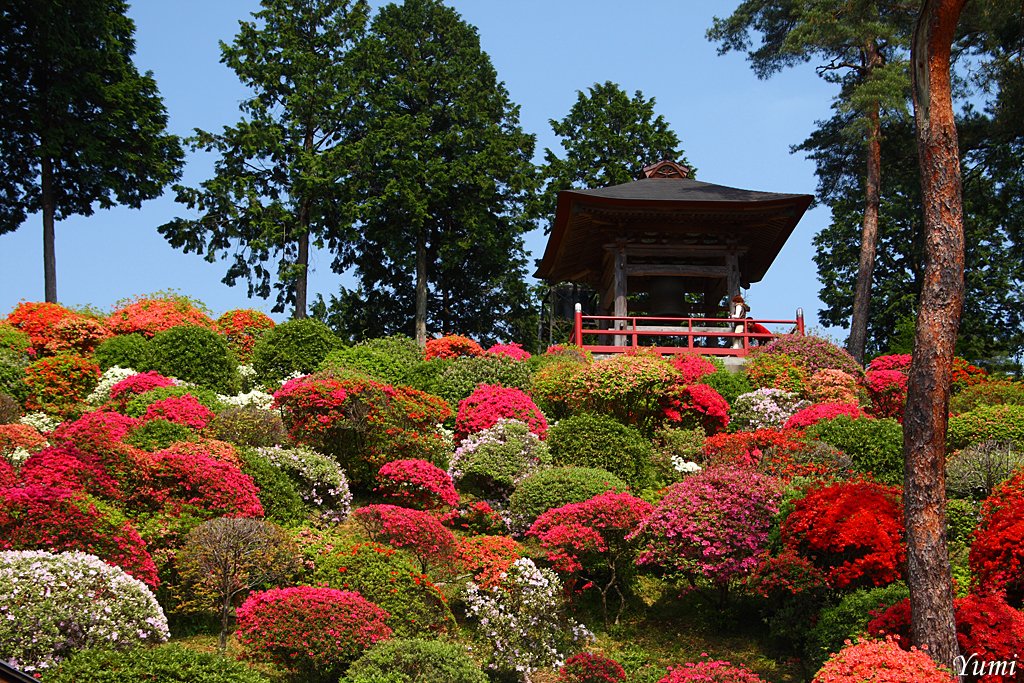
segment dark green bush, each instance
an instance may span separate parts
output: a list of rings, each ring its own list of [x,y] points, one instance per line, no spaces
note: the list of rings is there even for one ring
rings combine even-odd
[[[980,520],[980,505],[977,501],[954,498],[948,498],[947,503],[947,538],[950,543],[961,543],[969,545],[972,534]]]
[[[154,419],[133,430],[124,440],[127,444],[149,451],[155,451],[163,449],[178,441],[198,441],[198,435],[188,427],[162,419]]]
[[[138,648],[126,651],[89,650],[78,653],[44,676],[45,683],[138,683],[142,681],[157,681],[164,683],[269,683],[271,679],[241,663],[216,654],[194,651],[175,644],[170,644],[152,648]]]
[[[10,396],[23,405],[28,395],[28,387],[25,383],[25,370],[30,363],[28,355],[5,348],[0,348],[0,391]]]
[[[94,359],[103,371],[115,366],[142,372],[152,369],[153,362],[148,340],[143,335],[136,333],[124,335],[119,335],[103,341],[93,352]]]
[[[822,610],[815,625],[808,632],[805,649],[810,671],[818,670],[830,655],[842,649],[845,640],[851,639],[865,631],[868,623],[873,617],[872,612],[880,613],[909,596],[908,588],[903,583],[895,583],[884,587],[857,590],[848,594],[837,604]]]
[[[864,473],[871,473],[877,481],[895,485],[902,484],[904,473],[902,427],[895,419],[851,418],[847,416],[839,416],[831,419],[820,421],[806,430],[807,438],[823,442],[840,450],[850,458],[853,471]]]
[[[213,390],[196,387],[176,386],[159,387],[133,397],[126,405],[125,414],[134,417],[143,417],[151,404],[169,397],[178,397],[186,395],[191,395],[201,404],[215,412],[225,408]]]
[[[482,383],[526,390],[529,386],[531,373],[528,365],[521,361],[516,361],[503,356],[466,356],[453,359],[444,365],[436,378],[436,393],[454,406],[461,400],[469,396]]]
[[[488,678],[460,645],[430,640],[412,639],[397,639],[380,643],[369,650],[353,663],[339,683],[456,683],[487,683]]]
[[[242,471],[251,477],[259,490],[258,497],[264,509],[266,519],[288,527],[298,526],[306,521],[306,507],[296,485],[286,472],[273,464],[253,448],[239,448],[238,453],[242,461]]]
[[[259,381],[269,386],[278,384],[293,373],[310,374],[320,365],[330,352],[341,347],[342,343],[334,334],[328,326],[317,320],[308,318],[288,321],[268,331],[259,338],[254,346],[251,363],[257,374]]]
[[[435,634],[439,632],[453,630],[455,626],[454,617],[440,590],[426,579],[408,559],[391,548],[371,543],[360,543],[347,550],[341,550],[315,558],[313,583],[324,583],[333,588],[356,591],[385,610],[391,615],[387,623],[399,637]]]
[[[948,445],[951,450],[958,450],[989,440],[1013,444],[1016,450],[1024,452],[1024,405],[1003,404],[987,406],[983,405],[965,413],[949,418],[947,437]]]
[[[742,372],[734,372],[727,370],[723,366],[714,373],[702,377],[700,381],[714,389],[731,405],[740,395],[750,392],[753,388],[746,374]]]
[[[230,407],[220,411],[204,430],[204,435],[242,446],[265,447],[284,444],[287,440],[287,431],[279,413],[271,410],[266,410],[253,406]]]
[[[351,371],[360,372],[385,383],[393,385],[409,385],[415,368],[423,361],[423,352],[413,339],[399,335],[364,341],[353,346],[335,349],[326,356],[317,369],[322,372]]]
[[[652,463],[657,486],[664,486],[680,480],[685,475],[676,469],[676,462],[701,462],[703,458],[703,447],[706,435],[702,427],[690,429],[671,427],[662,427],[654,433],[654,455]]]
[[[163,374],[226,394],[232,394],[240,390],[241,382],[237,361],[229,348],[225,338],[206,328],[197,326],[179,326],[156,334],[149,342],[154,369]]]
[[[550,428],[547,441],[553,464],[557,466],[577,466],[604,469],[625,481],[633,488],[639,490],[647,485],[651,477],[654,452],[652,444],[639,430],[622,424],[611,417],[591,414],[582,414],[563,419]]]
[[[1024,405],[1024,383],[1005,381],[988,381],[966,387],[950,399],[950,414],[957,415],[970,411],[980,406],[986,406],[1006,404],[1019,405]]]
[[[409,385],[417,389],[435,395],[439,395],[440,379],[441,374],[452,364],[454,359],[443,359],[437,358],[421,362],[413,368],[410,374]]]
[[[521,482],[510,497],[509,508],[514,529],[518,532],[525,531],[539,515],[550,509],[572,503],[585,501],[609,490],[626,491],[628,487],[625,482],[606,470],[583,467],[558,467],[538,471]]]

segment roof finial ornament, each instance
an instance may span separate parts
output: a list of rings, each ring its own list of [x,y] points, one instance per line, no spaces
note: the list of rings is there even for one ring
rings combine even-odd
[[[690,177],[690,169],[675,162],[668,160],[663,160],[643,168],[644,178],[665,178],[684,179]]]

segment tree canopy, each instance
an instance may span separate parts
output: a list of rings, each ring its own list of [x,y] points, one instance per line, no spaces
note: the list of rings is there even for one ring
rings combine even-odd
[[[132,60],[135,49],[133,22],[126,16],[127,4],[120,0],[9,0],[0,7],[0,235],[20,228],[29,213],[42,212],[43,222],[45,299],[53,303],[57,300],[54,222],[75,215],[91,216],[96,209],[122,204],[138,208],[144,200],[160,195],[165,185],[179,177],[183,155],[178,138],[166,132],[167,114],[151,73],[139,73]]]

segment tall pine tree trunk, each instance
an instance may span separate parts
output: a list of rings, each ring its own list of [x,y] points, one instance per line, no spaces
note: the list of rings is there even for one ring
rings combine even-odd
[[[295,283],[295,299],[293,319],[303,319],[307,317],[308,288],[309,238],[309,227],[308,210],[304,206],[300,213],[305,213],[305,218],[302,231],[298,239],[298,253],[296,265],[300,268]]]
[[[945,497],[945,446],[953,356],[964,296],[964,242],[959,152],[950,88],[950,52],[956,26],[966,0],[924,0],[912,43],[913,94],[922,189],[925,249],[925,272],[919,307],[904,423],[905,457],[905,509],[908,551],[908,581],[911,599],[912,642],[927,646],[930,655],[938,664],[952,668],[959,653],[954,619],[952,582],[946,538]]]
[[[43,219],[44,301],[52,303],[57,303],[56,263],[55,265],[55,200],[53,186],[53,168],[52,159],[44,154],[41,160],[41,204]]]
[[[427,294],[427,260],[426,229],[421,225],[416,235],[416,257],[415,318],[415,339],[420,348],[425,348],[426,336]]]

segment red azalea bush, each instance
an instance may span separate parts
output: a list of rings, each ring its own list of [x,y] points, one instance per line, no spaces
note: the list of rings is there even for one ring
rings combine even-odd
[[[0,489],[11,487],[16,485],[17,481],[17,476],[11,464],[5,458],[0,458]]]
[[[36,453],[47,445],[47,439],[34,427],[24,424],[15,423],[11,424],[0,424],[0,461],[17,449],[22,449],[30,453]]]
[[[213,411],[202,404],[193,396],[189,394],[179,396],[171,396],[154,402],[149,405],[143,418],[144,423],[156,419],[162,419],[191,428],[197,431],[204,429],[215,415]]]
[[[863,683],[869,679],[872,683],[956,683],[956,679],[951,675],[940,670],[932,659],[925,653],[915,648],[904,650],[890,638],[883,641],[868,640],[848,645],[831,657],[813,679],[813,683]]]
[[[0,550],[23,550],[40,549],[56,551],[77,550],[96,555],[108,563],[120,567],[133,576],[153,587],[158,585],[157,569],[146,548],[146,544],[132,525],[115,510],[89,497],[84,492],[37,485],[0,489]]]
[[[830,420],[840,415],[846,415],[854,419],[867,416],[858,405],[846,403],[819,403],[800,410],[789,418],[783,427],[787,429],[803,429],[823,420]]]
[[[84,491],[89,494],[107,500],[116,501],[123,498],[119,482],[107,469],[103,460],[100,456],[84,452],[73,445],[65,443],[61,445],[48,447],[26,460],[19,473],[23,486],[40,486]]]
[[[461,441],[469,435],[493,426],[501,419],[506,418],[517,419],[527,424],[533,433],[544,439],[548,428],[547,421],[537,406],[527,394],[519,389],[502,387],[497,385],[481,384],[470,396],[459,402],[456,420],[456,441]]]
[[[749,470],[718,467],[704,470],[669,487],[666,494],[633,534],[640,542],[641,551],[636,562],[641,565],[655,565],[680,572],[692,580],[702,577],[724,588],[733,580],[747,575],[757,566],[759,557],[767,548],[769,531],[781,497],[780,483],[775,478]]]
[[[912,358],[912,354],[891,354],[877,357],[870,362],[867,367],[867,371],[898,371],[905,374],[909,374]]]
[[[155,371],[149,371],[130,376],[114,384],[109,390],[109,403],[116,410],[123,412],[126,408],[129,401],[135,397],[157,388],[173,386],[175,381]]]
[[[391,615],[356,592],[322,587],[302,586],[273,589],[252,594],[237,610],[238,638],[248,659],[266,661],[291,670],[303,681],[335,681],[362,652],[376,643],[391,638],[392,630],[385,622]]]
[[[93,453],[103,453],[111,451],[134,429],[141,424],[140,420],[116,412],[94,411],[83,415],[75,421],[66,421],[59,425],[49,437],[54,444],[63,443],[71,443],[86,451]]]
[[[202,511],[208,514],[202,516],[262,517],[265,513],[258,497],[258,489],[250,476],[244,473],[237,466],[217,459],[205,453],[192,453],[171,448],[152,453],[148,461],[143,459],[131,495],[131,504],[139,509],[167,514],[177,517],[186,512]]]
[[[29,390],[29,395],[26,401],[26,408],[63,416],[69,416],[82,411],[85,407],[85,400],[98,383],[101,373],[99,366],[87,358],[71,354],[62,354],[42,358],[29,365],[25,370],[25,383]]]
[[[874,416],[895,418],[901,421],[906,403],[908,376],[899,370],[869,370],[866,374],[865,381],[871,400],[871,411]]]
[[[29,335],[33,347],[36,352],[42,352],[48,344],[54,339],[53,334],[58,324],[64,320],[78,318],[79,314],[55,303],[41,302],[22,302],[6,317],[6,323]]]
[[[582,652],[570,657],[559,671],[558,683],[624,683],[626,679],[626,674],[623,667],[615,660],[596,653]]]
[[[522,345],[518,343],[510,343],[506,344],[495,344],[486,350],[486,354],[490,355],[506,357],[513,360],[522,361],[528,360],[532,356],[529,352],[522,348]]]
[[[509,536],[496,535],[498,536],[483,535],[458,538],[454,555],[454,564],[462,571],[472,574],[473,580],[477,585],[490,590],[500,585],[510,565],[523,556],[522,546]]]
[[[781,532],[783,544],[801,556],[812,561],[825,575],[830,587],[838,589],[886,585],[901,578],[906,560],[903,516],[899,489],[867,481],[848,481],[819,487],[812,490],[803,498],[795,502],[793,511],[782,521]]]
[[[669,674],[661,679],[657,683],[764,683],[763,679],[743,666],[720,660],[707,660],[696,663],[688,663],[680,667],[670,669]]]
[[[670,359],[671,364],[680,374],[684,383],[689,384],[697,383],[703,377],[714,373],[717,369],[715,365],[708,359],[695,353],[680,353],[682,354],[673,355]]]
[[[858,404],[858,382],[856,377],[844,371],[826,368],[815,372],[808,380],[807,391],[812,401],[816,403],[831,403]]]
[[[424,511],[384,504],[378,504],[358,508],[353,514],[372,540],[384,543],[395,548],[409,550],[419,561],[424,572],[430,564],[447,563],[451,558],[456,548],[456,540],[451,531],[444,527],[436,517]]]
[[[243,462],[234,446],[228,442],[206,438],[201,438],[197,441],[181,441],[173,443],[161,452],[166,453],[171,453],[188,457],[199,457],[204,456],[242,468]]]
[[[337,424],[343,422],[347,415],[345,402],[349,395],[346,385],[342,380],[329,377],[318,377],[310,375],[292,379],[284,383],[274,395],[274,407],[280,409],[291,434],[297,440],[304,440],[316,435],[324,434]]]
[[[981,510],[981,518],[975,531],[969,554],[969,564],[978,586],[987,591],[1004,592],[1009,603],[1017,607],[1024,605],[1024,471],[1018,473],[1000,485],[984,503]]]
[[[825,588],[827,583],[824,575],[811,561],[798,555],[790,549],[784,549],[777,555],[765,555],[746,582],[747,587],[765,598],[775,595],[796,595]]]
[[[447,359],[465,356],[484,356],[484,350],[478,343],[466,337],[459,335],[447,335],[439,338],[426,340],[425,349],[425,359]]]
[[[453,510],[442,518],[443,523],[452,528],[465,531],[471,534],[487,535],[508,533],[508,525],[500,513],[492,508],[487,501],[476,501],[471,503],[461,505],[458,509]]]
[[[684,385],[678,384],[663,395],[664,415],[668,421],[689,428],[702,427],[707,434],[714,434],[725,429],[729,423],[729,403],[712,387],[702,384],[692,384]]]
[[[112,312],[107,319],[107,325],[113,333],[120,335],[139,333],[147,337],[152,337],[156,334],[178,326],[199,326],[216,331],[216,324],[202,311],[186,299],[182,298],[141,298],[125,305]]]
[[[52,330],[50,339],[45,346],[46,353],[54,354],[69,352],[85,355],[92,353],[99,344],[113,336],[103,323],[97,319],[83,316],[66,317],[59,321]]]
[[[216,327],[219,332],[226,337],[229,347],[240,363],[246,363],[251,359],[253,348],[258,337],[265,331],[275,327],[274,321],[264,313],[253,309],[234,309],[226,312],[216,320]]]
[[[754,468],[779,476],[812,475],[820,469],[810,464],[798,466],[794,461],[796,456],[806,450],[807,446],[801,439],[802,432],[791,430],[760,429],[750,432],[724,433],[711,436],[705,440],[703,448],[704,461],[708,466],[722,465]]]
[[[970,595],[954,601],[958,645],[965,658],[976,654],[972,659],[979,663],[1011,661],[1024,650],[1024,614],[1006,604],[1002,597]],[[911,639],[911,624],[910,601],[906,599],[894,605],[868,623],[867,630],[869,634],[879,637],[889,635],[898,636],[900,646],[908,647]],[[1018,680],[1016,675],[972,675],[972,669],[969,664],[966,669],[967,676],[965,680],[971,683],[1013,683]]]
[[[446,471],[427,461],[416,459],[391,461],[381,467],[377,476],[378,486],[375,490],[386,498],[395,500],[401,504],[420,509],[452,508],[458,505],[459,497],[451,478]]]
[[[954,357],[951,380],[954,392],[959,391],[969,386],[973,386],[988,381],[988,372],[982,368],[973,365],[963,358],[958,357]]]

